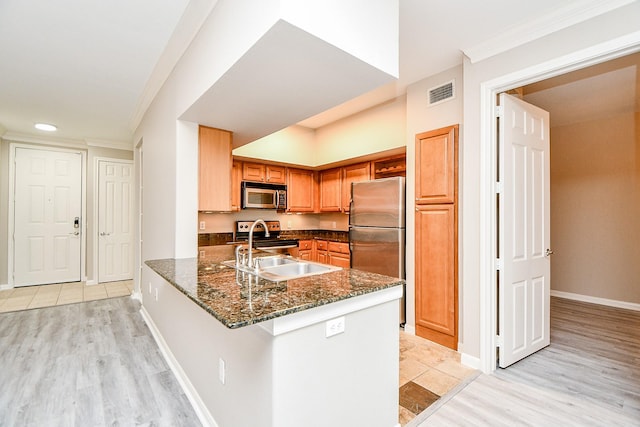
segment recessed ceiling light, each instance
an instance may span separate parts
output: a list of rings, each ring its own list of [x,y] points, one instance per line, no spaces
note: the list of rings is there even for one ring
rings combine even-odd
[[[43,123],[36,123],[35,126],[35,128],[39,129],[39,130],[52,132],[57,130],[57,128],[55,125]]]

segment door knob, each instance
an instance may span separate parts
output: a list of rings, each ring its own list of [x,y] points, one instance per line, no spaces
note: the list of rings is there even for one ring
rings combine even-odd
[[[79,231],[75,231],[68,234],[77,236],[80,234]]]
[[[111,234],[106,232],[102,232],[101,231],[100,236],[108,236]]]
[[[545,252],[545,256],[547,256],[547,257],[553,254],[553,250],[552,250],[548,248],[547,248]]]

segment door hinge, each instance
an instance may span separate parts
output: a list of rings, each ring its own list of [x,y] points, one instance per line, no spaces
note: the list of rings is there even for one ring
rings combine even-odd
[[[495,116],[498,118],[499,118],[503,117],[504,113],[504,107],[502,106],[495,106],[494,111]]]
[[[499,271],[502,270],[502,263],[501,259],[497,258],[495,261],[495,269]]]
[[[503,191],[503,186],[502,182],[496,182],[495,185],[495,193],[497,194],[501,194]]]
[[[500,348],[501,347],[504,345],[504,342],[501,336],[500,335],[496,335],[495,337],[495,341],[496,347]]]

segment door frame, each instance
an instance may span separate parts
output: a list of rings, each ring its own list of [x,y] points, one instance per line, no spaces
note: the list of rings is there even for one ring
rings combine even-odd
[[[480,150],[481,157],[480,176],[480,250],[480,369],[487,374],[495,371],[497,359],[496,348],[497,341],[496,330],[498,312],[495,262],[497,254],[496,241],[498,235],[497,210],[495,205],[497,156],[498,149],[496,120],[494,115],[496,95],[501,92],[600,63],[640,51],[640,31],[621,37],[535,65],[485,81],[480,84],[480,146],[485,148]]]
[[[86,175],[87,155],[86,150],[62,147],[14,142],[11,142],[9,146],[9,178],[8,182],[9,186],[8,197],[9,207],[8,211],[7,268],[7,283],[9,288],[14,288],[14,245],[15,217],[14,213],[15,195],[15,165],[16,149],[20,148],[44,151],[54,151],[72,153],[81,155],[81,213],[82,217],[81,224],[80,255],[80,279],[86,281],[86,257],[87,211],[86,198],[87,179]]]
[[[106,157],[95,157],[93,165],[95,173],[95,176],[93,188],[93,225],[93,261],[94,277],[92,282],[95,284],[99,284],[99,237],[99,188],[100,172],[99,165],[101,161],[116,163],[123,163],[130,164],[134,170],[135,169],[134,160]],[[132,207],[135,217],[135,194]],[[135,268],[135,249],[134,252],[134,259],[131,260]],[[135,176],[133,176],[133,185],[135,188]],[[134,238],[132,245],[136,243]]]

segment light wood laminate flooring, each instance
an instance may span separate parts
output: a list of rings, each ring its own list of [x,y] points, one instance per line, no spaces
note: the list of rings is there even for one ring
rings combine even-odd
[[[75,303],[131,295],[133,288],[133,280],[127,280],[88,285],[83,282],[76,282],[31,286],[18,287],[12,289],[0,290],[0,313]]]
[[[451,392],[411,422],[412,426],[634,426],[640,426],[640,312],[556,298],[551,298],[551,345],[505,369],[499,369],[492,375],[481,375],[462,388]]]
[[[140,304],[128,296],[96,301],[5,313],[0,314],[0,426],[74,427],[97,426],[197,426],[201,425],[192,407],[167,364],[139,312]]]

